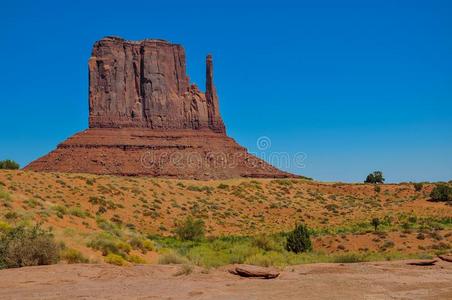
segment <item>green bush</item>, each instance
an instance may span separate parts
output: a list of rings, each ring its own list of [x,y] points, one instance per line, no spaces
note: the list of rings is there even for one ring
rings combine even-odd
[[[151,251],[155,249],[155,245],[154,244],[151,240],[142,238],[143,237],[133,236],[129,241],[130,246],[134,249],[139,250],[144,254],[148,251]]]
[[[298,253],[302,252],[311,251],[312,249],[312,244],[310,238],[310,234],[309,234],[307,226],[303,224],[298,224],[293,231],[288,234],[286,242],[286,250],[291,252]]]
[[[265,251],[273,251],[271,250],[277,251],[281,251],[283,247],[279,245],[272,237],[267,235],[262,234],[255,237],[254,238],[252,242],[252,245],[256,247]]]
[[[101,251],[103,256],[106,256],[111,253],[124,257],[129,253],[131,249],[130,245],[127,244],[121,241],[117,238],[108,233],[102,232],[94,237],[91,241],[88,242],[88,247]]]
[[[365,183],[370,183],[375,184],[380,183],[384,183],[385,179],[383,176],[383,173],[380,171],[374,171],[373,173],[369,174],[366,178]]]
[[[197,186],[191,185],[186,188],[191,191],[204,192],[211,193],[213,188],[208,186]]]
[[[8,192],[4,191],[1,188],[0,190],[0,200],[2,200],[6,202],[12,201],[11,200],[11,196]]]
[[[189,216],[183,221],[177,224],[175,230],[176,236],[180,239],[184,241],[188,240],[193,241],[202,239],[204,237],[205,227],[204,221],[199,219],[194,219],[193,217]]]
[[[73,207],[68,210],[68,212],[70,215],[75,216],[81,218],[87,218],[85,217],[89,216],[89,212],[88,212],[84,210],[79,207]]]
[[[18,218],[20,216],[16,213],[18,212],[14,212],[10,211],[8,212],[4,215],[5,219],[10,220],[14,220]]]
[[[355,263],[362,262],[366,261],[366,258],[364,256],[354,253],[347,253],[349,254],[345,254],[334,257],[334,258],[333,262],[338,263]]]
[[[283,266],[287,264],[287,263],[286,259],[282,253],[272,251],[264,254],[262,253],[258,253],[254,255],[248,257],[245,261],[246,264],[255,265],[264,267],[277,266]]]
[[[194,268],[193,265],[189,264],[183,264],[180,270],[173,275],[175,276],[188,275],[192,273]]]
[[[423,187],[423,183],[413,183],[414,188],[416,192],[418,192],[422,191]]]
[[[54,205],[56,206],[52,206],[51,209],[56,212],[57,217],[61,218],[62,219],[67,213],[67,208],[63,206],[59,205]]]
[[[210,242],[191,248],[186,255],[189,260],[196,265],[203,266],[209,268],[213,268],[228,264],[228,256],[226,251],[215,251],[211,246]]]
[[[86,179],[86,184],[89,185],[93,185],[95,183],[95,179]]]
[[[377,218],[373,218],[371,221],[371,225],[373,226],[375,231],[377,231],[378,227],[380,224],[381,223],[379,219]]]
[[[119,266],[123,266],[127,264],[127,261],[121,256],[116,254],[110,253],[105,257],[105,262],[107,262],[107,263]]]
[[[0,161],[0,169],[4,169],[15,170],[19,169],[19,167],[20,167],[18,163],[12,160],[6,159],[8,160],[4,160]]]
[[[159,264],[183,264],[188,263],[188,259],[180,255],[176,252],[174,251],[170,251],[170,252],[163,254],[159,256]]]
[[[217,188],[220,189],[226,190],[229,189],[229,185],[221,183],[221,184],[218,185]]]
[[[134,264],[145,264],[147,263],[145,259],[137,255],[132,255],[134,254],[130,255],[127,258],[128,261]]]
[[[430,198],[434,201],[452,201],[452,188],[449,186],[445,184],[438,184],[432,191],[430,195]]]
[[[259,253],[259,249],[255,247],[251,247],[245,244],[235,244],[230,248],[228,249],[229,255],[229,263],[234,264],[242,264],[246,261],[248,257],[255,255]]]
[[[42,265],[46,265],[56,263],[59,261],[59,247],[55,241],[52,234],[48,231],[44,230],[38,225],[30,228],[23,226],[7,228],[0,231],[0,268],[9,268]]]
[[[83,263],[88,263],[89,261],[89,259],[84,256],[81,252],[75,249],[69,248],[65,249],[61,252],[61,259],[66,261],[68,264]]]

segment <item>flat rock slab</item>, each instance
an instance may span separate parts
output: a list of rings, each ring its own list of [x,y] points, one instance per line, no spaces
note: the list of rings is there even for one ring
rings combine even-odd
[[[436,259],[432,260],[425,260],[415,261],[407,263],[408,265],[423,266],[430,266],[434,265],[437,261]]]
[[[185,276],[173,276],[180,266],[174,265],[159,265],[155,264],[121,267],[105,264],[60,264],[45,266],[17,268],[0,270],[0,299],[23,299],[30,300],[53,299],[73,300],[80,299],[123,299],[184,300],[188,299],[241,300],[272,300],[276,299],[291,300],[341,299],[352,300],[393,298],[398,299],[420,299],[427,300],[452,299],[452,285],[446,282],[452,282],[452,263],[440,262],[430,267],[412,267],[405,261],[388,261],[339,265],[325,263],[288,266],[275,280],[244,278],[226,273],[233,265],[218,269],[211,269],[207,275],[199,269]]]
[[[266,279],[272,279],[278,277],[281,273],[273,269],[261,267],[250,265],[236,265],[229,269],[229,273],[243,277],[261,278]]]
[[[438,255],[439,258],[444,261],[451,262],[452,262],[452,254],[450,255]]]

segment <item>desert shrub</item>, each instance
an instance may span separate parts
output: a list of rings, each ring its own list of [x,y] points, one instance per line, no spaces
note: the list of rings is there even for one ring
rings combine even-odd
[[[95,179],[86,179],[86,184],[89,185],[93,185],[95,183]]]
[[[178,182],[176,185],[179,187],[184,188],[186,187],[182,182]]]
[[[379,226],[381,222],[380,222],[379,218],[373,218],[371,221],[371,225],[373,226],[375,231],[379,230],[378,229],[378,225]]]
[[[384,183],[385,179],[383,176],[383,173],[380,171],[374,171],[373,173],[369,174],[366,178],[364,182],[367,183],[377,184],[380,183]]]
[[[227,264],[229,260],[227,251],[221,250],[217,251],[212,248],[210,243],[205,243],[205,244],[194,247],[187,252],[187,257],[190,261],[196,265],[207,267],[209,268],[216,267]]]
[[[218,185],[217,188],[220,189],[226,190],[229,189],[229,185],[221,183],[221,184]]]
[[[385,251],[389,248],[391,248],[395,246],[395,243],[394,242],[390,240],[386,240],[383,244],[383,245],[380,246],[380,250]]]
[[[232,264],[241,264],[245,263],[246,259],[251,256],[255,255],[259,253],[259,249],[255,247],[251,247],[245,244],[237,244],[233,246],[232,246],[229,251],[229,263]]]
[[[119,266],[123,266],[127,264],[127,261],[121,256],[113,253],[109,253],[105,258],[105,262],[107,262],[107,263]]]
[[[48,231],[43,229],[38,225],[29,228],[22,226],[8,228],[0,232],[0,268],[8,268],[28,266],[45,265],[56,263],[59,259],[59,246],[54,240],[53,235]]]
[[[254,255],[247,258],[245,261],[246,264],[255,265],[264,267],[268,267],[272,266],[272,263],[269,257],[261,253],[258,253]]]
[[[180,269],[180,270],[175,273],[174,276],[188,275],[193,272],[193,265],[189,264],[183,264]]]
[[[148,239],[146,239],[143,241],[143,245],[145,249],[149,251],[153,251],[155,250],[155,246],[154,242]]]
[[[146,253],[147,251],[151,251],[155,249],[155,245],[154,244],[151,240],[142,238],[143,237],[133,236],[129,241],[130,246],[134,249],[138,249],[141,250],[142,253]]]
[[[0,169],[4,169],[15,170],[19,169],[19,167],[20,167],[18,163],[12,160],[6,159],[8,160],[4,160],[0,161]]]
[[[116,224],[121,225],[123,223],[121,217],[118,215],[117,214],[113,215],[110,219],[110,221]]]
[[[188,262],[187,258],[184,257],[174,251],[170,251],[167,253],[163,254],[159,256],[159,264],[183,264],[188,263]]]
[[[416,215],[410,215],[407,220],[408,220],[408,222],[412,223],[416,223],[418,218],[417,217]]]
[[[145,259],[137,255],[129,255],[127,258],[128,261],[134,264],[145,264],[147,263]]]
[[[294,183],[290,180],[286,179],[276,179],[271,181],[273,183],[275,183],[282,186],[292,186],[293,184]]]
[[[121,254],[123,253],[128,254],[132,249],[131,245],[124,241],[120,241],[116,243],[117,249],[118,247],[119,251],[118,253]]]
[[[100,217],[96,217],[96,222],[99,228],[116,237],[118,237],[122,235],[123,233],[123,229],[121,225],[110,222]]]
[[[304,252],[312,250],[312,244],[310,238],[310,234],[309,234],[307,226],[303,224],[298,224],[293,231],[288,234],[286,241],[286,250],[292,252],[297,253]]]
[[[0,235],[2,235],[6,233],[13,228],[12,227],[10,224],[9,224],[0,220]]]
[[[101,233],[88,242],[87,246],[96,250],[97,250],[101,251],[103,256],[105,256],[109,254],[110,253],[117,253],[120,251],[119,250],[114,239],[108,235],[104,233]]]
[[[212,192],[212,188],[208,186],[197,186],[191,185],[186,188],[191,191],[204,192],[210,193]]]
[[[8,212],[4,215],[5,219],[9,220],[13,220],[17,219],[19,215],[15,212],[10,211]]]
[[[85,218],[90,215],[89,214],[88,212],[78,207],[74,207],[70,209],[69,210],[69,214],[73,216],[75,216],[81,218]]]
[[[374,190],[376,193],[380,193],[381,191],[381,187],[377,185],[375,185]]]
[[[434,201],[452,201],[452,187],[449,186],[445,184],[437,184],[439,185],[435,186],[430,195],[430,198]]]
[[[56,205],[52,207],[52,210],[56,212],[57,217],[62,218],[67,214],[67,208],[63,206],[57,205]]]
[[[89,259],[84,256],[81,252],[75,249],[69,248],[67,248],[61,251],[61,259],[66,261],[66,262],[70,264],[83,263],[88,263],[89,261]]]
[[[101,251],[103,256],[107,256],[109,254],[115,254],[124,257],[130,252],[131,246],[119,240],[115,237],[108,233],[102,232],[94,237],[94,238],[87,243],[88,247]]]
[[[29,207],[32,208],[36,208],[37,206],[41,206],[42,208],[42,204],[39,199],[35,199],[33,198],[31,199],[25,200],[24,203],[25,204]]]
[[[204,221],[199,219],[194,219],[193,217],[189,216],[183,221],[176,224],[175,232],[177,237],[182,240],[189,240],[191,241],[198,240],[204,237],[205,227]]]
[[[282,251],[282,247],[270,236],[263,234],[261,234],[253,238],[252,245],[254,246],[265,251],[273,251],[271,250],[278,251]]]
[[[246,264],[255,265],[264,267],[277,266],[283,266],[287,264],[287,263],[286,259],[282,253],[271,251],[272,252],[264,253],[258,253],[254,255],[248,257],[245,261]]]
[[[420,232],[419,232],[416,237],[416,238],[420,240],[424,240],[425,238],[425,237],[424,233]]]
[[[423,187],[423,183],[413,183],[414,188],[416,192],[418,192],[422,191]]]
[[[365,257],[359,255],[354,253],[348,253],[350,254],[345,254],[334,257],[333,262],[338,263],[353,263],[362,262],[366,261]]]
[[[96,211],[96,215],[101,215],[107,212],[107,208],[103,206],[99,206],[98,210]]]
[[[2,200],[6,202],[12,201],[11,200],[11,195],[7,192],[1,189],[0,190],[0,200]]]

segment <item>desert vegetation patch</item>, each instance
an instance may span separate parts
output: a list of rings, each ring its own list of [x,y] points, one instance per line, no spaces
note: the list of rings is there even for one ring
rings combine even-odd
[[[208,268],[234,263],[245,263],[265,266],[294,264],[310,262],[349,262],[416,257],[430,257],[436,254],[450,252],[452,242],[452,207],[447,197],[451,184],[418,183],[380,184],[378,192],[373,184],[322,183],[303,179],[239,179],[203,181],[56,173],[42,173],[2,169],[0,173],[0,229],[3,239],[10,239],[11,232],[15,230],[25,236],[34,230],[42,241],[48,241],[49,256],[41,263],[51,263],[60,260],[70,263],[105,262],[120,265],[151,263],[199,265]],[[2,250],[3,267],[6,252]]]

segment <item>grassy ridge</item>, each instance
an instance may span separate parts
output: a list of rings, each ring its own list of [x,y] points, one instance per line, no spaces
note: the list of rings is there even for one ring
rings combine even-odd
[[[52,230],[56,239],[68,244],[64,254],[68,261],[107,261],[118,265],[156,261],[152,253],[159,252],[161,262],[180,261],[210,267],[236,262],[243,262],[262,265],[282,265],[307,262],[357,261],[431,255],[449,250],[452,243],[452,205],[430,202],[428,196],[435,185],[426,183],[421,186],[408,183],[393,185],[381,185],[378,191],[370,184],[323,183],[300,179],[281,180],[261,179],[245,179],[200,181],[118,177],[81,174],[43,173],[0,170],[0,218],[4,224],[29,226],[38,223]],[[298,255],[284,250],[285,233],[301,220],[309,226],[314,246],[314,252]],[[177,221],[192,216],[203,221],[207,238],[197,242],[182,242],[173,237]],[[374,217],[379,219],[378,233],[374,231],[371,221]]]

